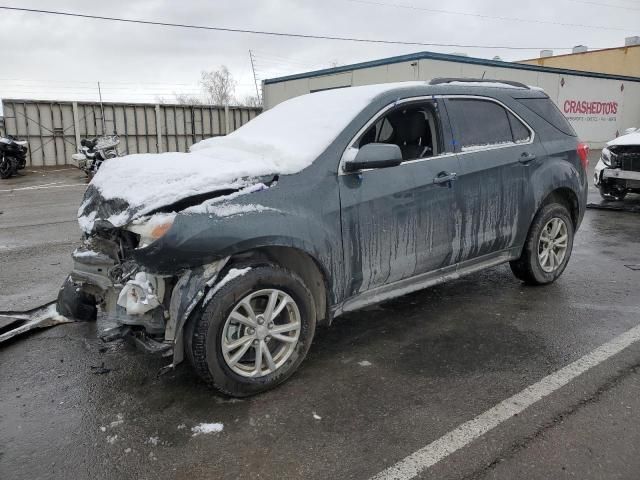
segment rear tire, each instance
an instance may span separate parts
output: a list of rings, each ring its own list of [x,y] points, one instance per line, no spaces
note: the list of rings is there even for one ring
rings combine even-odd
[[[219,287],[208,303],[190,318],[185,329],[185,349],[188,357],[199,376],[207,383],[224,394],[235,397],[245,397],[271,389],[288,379],[297,369],[304,359],[311,345],[315,330],[316,315],[313,297],[301,278],[296,274],[277,265],[266,264],[250,267],[243,265],[232,266],[220,275]],[[268,304],[273,295],[274,300],[272,306],[273,315],[268,314]],[[237,276],[232,275],[244,268],[251,268]],[[243,323],[253,315],[255,319],[249,324]],[[231,349],[233,342],[240,342],[238,347]],[[287,342],[278,339],[287,336]],[[283,309],[277,311],[281,301]],[[249,303],[251,312],[244,306]],[[249,339],[242,343],[242,338]]]
[[[553,203],[544,206],[538,211],[532,223],[520,258],[510,262],[511,270],[517,278],[530,285],[544,285],[554,282],[563,272],[571,256],[574,236],[574,227],[568,210],[563,204]],[[548,239],[556,226],[559,225],[557,235],[550,244]],[[554,242],[566,236],[565,243],[558,242],[557,247]]]

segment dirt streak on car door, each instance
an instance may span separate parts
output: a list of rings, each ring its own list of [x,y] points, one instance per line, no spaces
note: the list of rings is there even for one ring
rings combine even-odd
[[[347,298],[375,287],[448,265],[451,261],[455,231],[454,218],[451,212],[454,199],[453,188],[433,184],[433,178],[446,167],[441,162],[458,164],[455,155],[408,163],[395,167],[371,170],[339,177],[347,282]]]

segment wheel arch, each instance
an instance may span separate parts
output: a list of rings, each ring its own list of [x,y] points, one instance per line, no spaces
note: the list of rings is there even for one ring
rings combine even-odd
[[[316,324],[321,325],[329,325],[331,321],[330,308],[330,299],[331,285],[328,273],[320,261],[304,250],[291,246],[269,245],[254,248],[233,254],[226,266],[230,266],[242,262],[265,260],[275,263],[299,275],[313,296],[316,313]]]
[[[536,213],[546,206],[553,203],[558,203],[564,205],[568,210],[570,214],[574,229],[574,230],[578,228],[580,217],[580,209],[578,197],[572,189],[567,187],[560,187],[549,192],[539,205]]]

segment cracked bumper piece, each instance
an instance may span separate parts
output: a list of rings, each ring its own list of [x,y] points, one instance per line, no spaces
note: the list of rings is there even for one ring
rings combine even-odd
[[[104,253],[87,250],[73,252],[74,267],[69,277],[79,291],[83,291],[95,296],[105,315],[105,320],[114,326],[102,332],[101,338],[106,341],[124,338],[132,340],[135,345],[147,353],[167,355],[173,354],[172,368],[183,360],[184,349],[183,340],[183,327],[190,315],[214,283],[220,270],[224,267],[227,258],[204,266],[184,271],[175,276],[155,275],[145,271],[142,266],[136,263],[120,263]]]

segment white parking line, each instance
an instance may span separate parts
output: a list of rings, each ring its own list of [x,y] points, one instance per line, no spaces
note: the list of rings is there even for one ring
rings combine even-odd
[[[414,478],[422,472],[483,435],[545,397],[566,385],[575,378],[620,352],[640,339],[640,325],[638,325],[563,368],[553,373],[467,422],[459,426],[433,442],[411,454],[399,462],[374,476],[371,480],[406,480]]]
[[[16,188],[4,190],[0,190],[0,193],[7,192],[12,192],[30,190],[44,189],[57,188],[74,187],[81,186],[88,187],[87,183],[70,184],[56,185],[60,182],[54,182],[54,184],[44,184],[26,187]]]

